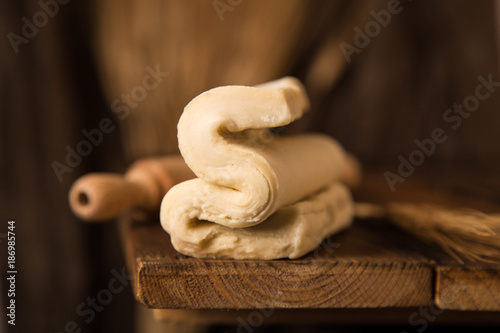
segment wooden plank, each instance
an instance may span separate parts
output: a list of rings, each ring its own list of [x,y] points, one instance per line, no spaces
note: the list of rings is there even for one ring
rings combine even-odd
[[[451,263],[445,264],[440,263],[436,268],[436,282],[435,301],[437,306],[443,309],[464,310],[496,311],[500,311],[500,265],[471,265],[465,266]]]
[[[424,202],[432,202],[454,207],[466,207],[480,210],[486,212],[500,212],[497,199],[500,180],[498,173],[484,172],[476,172],[468,167],[466,171],[453,169],[446,172],[447,176],[438,172],[431,174],[424,172],[425,178],[416,176],[402,184],[395,192],[391,192],[387,186],[381,172],[369,174],[365,180],[364,186],[358,193],[359,197],[371,200],[372,198],[381,204],[391,201]],[[435,292],[434,299],[437,306],[442,309],[485,311],[500,311],[500,264],[470,263],[462,265],[457,263],[438,249],[434,248],[426,252],[427,257],[434,261],[435,278]]]
[[[500,310],[499,265],[469,264],[459,265],[436,247],[423,243],[383,220],[356,221],[353,227],[324,241],[319,249],[299,259],[266,261],[252,260],[214,260],[190,258],[177,253],[171,246],[169,237],[155,220],[148,224],[134,222],[130,219],[125,219],[122,224],[122,233],[128,265],[135,278],[134,292],[137,300],[148,308],[163,309],[255,309],[265,308],[282,309],[358,308],[413,307],[428,306],[433,302],[442,309],[466,310]],[[453,186],[441,186],[442,182],[415,177],[409,180],[394,193],[390,192],[381,173],[366,176],[363,188],[356,192],[357,199],[384,204],[389,201],[432,202],[477,208],[486,211],[499,211],[495,204],[475,197],[467,198],[452,191]]]
[[[266,308],[364,308],[426,306],[432,299],[433,280],[431,263],[415,249],[422,245],[383,221],[371,221],[359,222],[345,232],[325,240],[319,249],[300,259],[263,261],[259,260],[229,260],[199,259],[183,256],[172,248],[169,237],[157,223],[151,224],[135,223],[129,220],[122,223],[123,235],[130,268],[136,278],[134,290],[137,300],[149,308],[190,309],[241,309]]]

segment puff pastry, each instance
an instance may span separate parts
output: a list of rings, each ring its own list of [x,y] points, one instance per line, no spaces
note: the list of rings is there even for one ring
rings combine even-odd
[[[337,142],[328,136],[313,134],[282,136],[271,134],[269,129],[286,125],[299,118],[310,106],[303,85],[296,79],[287,77],[254,87],[240,86],[225,86],[212,89],[197,96],[186,107],[178,123],[178,138],[180,151],[186,162],[198,178],[186,181],[175,186],[166,194],[162,202],[160,216],[162,226],[170,235],[173,246],[181,253],[197,257],[223,257],[239,259],[258,259],[297,258],[317,247],[325,237],[346,227],[352,222],[353,205],[348,188],[339,181],[348,173],[348,156]]]

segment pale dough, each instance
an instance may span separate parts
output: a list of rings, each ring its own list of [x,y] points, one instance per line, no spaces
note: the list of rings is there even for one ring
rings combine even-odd
[[[309,104],[304,88],[298,80],[289,77],[255,87],[237,86],[225,86],[212,89],[194,98],[186,107],[178,123],[178,137],[180,151],[186,162],[198,178],[174,186],[165,196],[162,203],[160,217],[163,228],[171,235],[172,243],[179,252],[196,257],[224,257],[240,259],[256,259],[295,258],[305,254],[319,245],[323,238],[348,226],[352,221],[353,206],[348,189],[338,182],[346,172],[348,158],[341,146],[333,139],[324,135],[312,134],[286,136],[270,135],[269,128],[284,126],[302,116]]]

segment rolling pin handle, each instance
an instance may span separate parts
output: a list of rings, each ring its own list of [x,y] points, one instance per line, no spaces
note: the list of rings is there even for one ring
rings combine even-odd
[[[148,194],[140,185],[125,181],[123,177],[117,174],[105,173],[94,173],[82,177],[76,181],[70,189],[69,198],[70,206],[75,215],[84,220],[95,222],[103,221],[111,219],[132,208],[145,205],[149,201]]]

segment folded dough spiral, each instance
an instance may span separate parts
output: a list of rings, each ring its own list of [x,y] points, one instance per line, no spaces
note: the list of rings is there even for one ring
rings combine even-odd
[[[324,135],[312,134],[285,136],[270,134],[269,129],[286,125],[301,117],[310,105],[303,86],[297,79],[287,77],[255,87],[239,86],[227,86],[215,88],[200,94],[187,105],[178,123],[178,137],[180,151],[186,162],[198,178],[174,186],[165,196],[162,202],[160,217],[163,228],[171,235],[172,243],[179,252],[198,257],[218,257],[271,259],[285,257],[297,257],[313,249],[328,235],[349,225],[352,215],[352,201],[348,190],[337,181],[342,177],[348,164],[346,154],[336,141]]]

